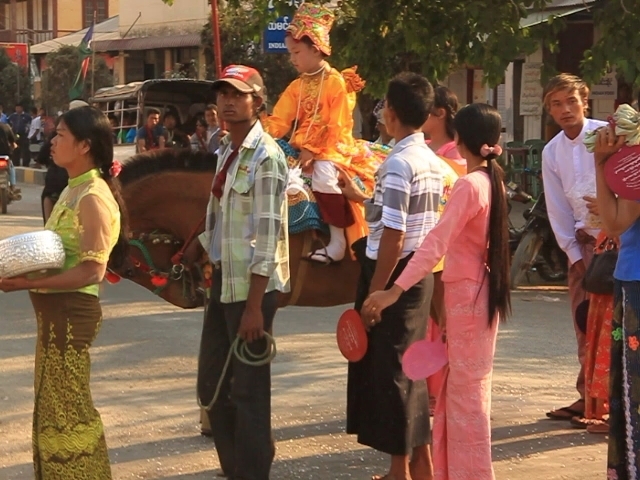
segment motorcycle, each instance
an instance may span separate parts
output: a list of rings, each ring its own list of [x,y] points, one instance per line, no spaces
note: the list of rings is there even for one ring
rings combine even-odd
[[[522,283],[524,279],[528,277],[531,272],[536,272],[544,281],[555,282],[566,280],[568,273],[568,258],[557,242],[548,217],[544,192],[542,192],[532,207],[523,213],[526,223],[520,228],[516,229],[510,224],[510,245],[512,253],[511,274],[511,288],[514,289]]]

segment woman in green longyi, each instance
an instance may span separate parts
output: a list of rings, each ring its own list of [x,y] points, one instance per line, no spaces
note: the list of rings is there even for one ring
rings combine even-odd
[[[58,233],[62,238],[67,259],[61,273],[47,278],[29,279],[22,277],[0,279],[0,291],[28,290],[36,314],[38,330],[35,360],[35,400],[33,420],[33,455],[36,480],[111,480],[111,471],[102,422],[93,404],[90,389],[90,362],[89,349],[100,328],[102,314],[98,297],[100,284],[105,274],[108,262],[116,266],[124,261],[126,254],[126,217],[116,178],[117,168],[113,163],[113,145],[111,129],[108,119],[100,110],[88,106],[71,110],[62,116],[52,146],[52,155],[56,164],[66,169],[70,179],[67,187],[62,193],[45,227]]]

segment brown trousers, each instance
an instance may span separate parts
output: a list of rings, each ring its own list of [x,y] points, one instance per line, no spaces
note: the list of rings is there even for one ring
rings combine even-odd
[[[580,330],[576,322],[576,310],[579,304],[588,298],[588,293],[582,288],[582,282],[586,271],[594,256],[595,239],[581,230],[576,233],[576,238],[580,245],[585,270],[575,264],[569,266],[568,279],[568,283],[572,315],[578,348],[578,357],[580,368],[576,383],[576,387],[580,395],[581,400],[585,398],[585,374],[584,367],[586,352],[586,336]]]

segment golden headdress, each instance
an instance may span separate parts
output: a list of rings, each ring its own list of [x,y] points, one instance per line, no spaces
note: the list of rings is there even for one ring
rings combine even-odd
[[[305,36],[309,37],[315,46],[323,53],[328,56],[331,55],[330,36],[329,34],[335,19],[333,12],[329,9],[323,6],[311,4],[305,2],[299,7],[286,31],[296,40],[299,40]]]

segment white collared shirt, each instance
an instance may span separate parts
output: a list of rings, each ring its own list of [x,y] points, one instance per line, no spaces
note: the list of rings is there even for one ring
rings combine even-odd
[[[595,196],[596,190],[594,156],[586,150],[584,143],[585,133],[606,125],[606,122],[586,118],[582,130],[576,139],[570,140],[562,130],[546,145],[542,153],[542,171],[547,210],[551,225],[559,245],[568,256],[572,264],[582,259],[581,249],[575,237],[576,231],[581,229],[593,236],[597,236],[600,230],[594,230],[587,227],[588,210],[582,197],[586,195]]]

